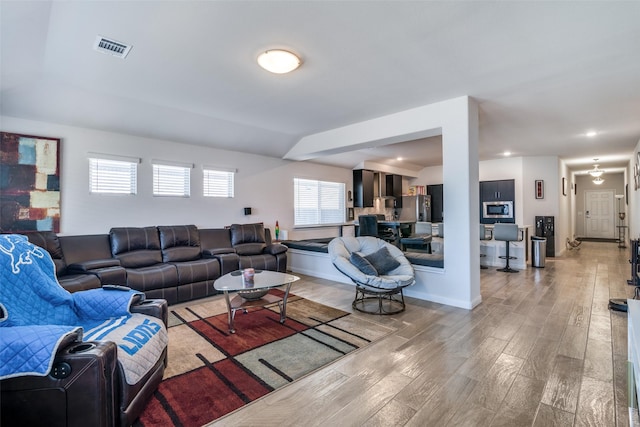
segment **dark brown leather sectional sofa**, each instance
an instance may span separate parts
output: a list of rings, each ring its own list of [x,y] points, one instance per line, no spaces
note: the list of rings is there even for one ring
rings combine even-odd
[[[217,294],[212,283],[222,275],[240,269],[250,267],[263,270],[286,271],[287,258],[287,247],[278,243],[272,243],[269,229],[259,224],[234,224],[227,228],[215,229],[199,229],[194,225],[186,225],[112,228],[107,235],[60,236],[52,232],[34,232],[24,233],[31,242],[46,249],[51,255],[56,265],[58,280],[63,287],[71,292],[99,287],[105,284],[119,284],[144,292],[147,298],[161,298],[172,304]]]

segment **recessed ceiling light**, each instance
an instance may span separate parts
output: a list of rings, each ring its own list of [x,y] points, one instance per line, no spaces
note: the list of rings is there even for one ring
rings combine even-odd
[[[586,136],[591,138],[597,136],[597,131],[588,131],[586,134]]]
[[[401,161],[404,159],[401,157],[397,157],[397,161]]]
[[[506,151],[502,154],[506,157],[511,156],[511,152],[510,151]]]
[[[288,73],[298,68],[301,64],[301,60],[294,54],[285,50],[273,49],[275,50],[269,50],[259,55],[257,61],[260,66],[266,70],[278,74],[283,74]]]

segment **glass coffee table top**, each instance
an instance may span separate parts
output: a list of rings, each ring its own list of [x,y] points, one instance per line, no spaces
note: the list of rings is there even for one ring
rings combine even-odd
[[[243,277],[243,271],[239,270],[227,274],[221,277],[214,282],[214,288],[224,293],[227,306],[229,331],[231,334],[235,333],[234,322],[236,311],[241,310],[246,313],[248,307],[264,306],[272,304],[277,304],[280,309],[280,323],[284,323],[286,316],[286,306],[289,293],[292,283],[300,279],[299,277],[286,273],[264,270],[255,270],[252,283],[246,283]],[[270,294],[268,290],[282,286],[286,286],[282,297]],[[230,294],[236,294],[232,299]]]
[[[227,291],[232,292],[256,289],[271,288],[276,287],[299,280],[299,277],[290,274],[266,270],[255,270],[253,284],[245,284],[242,274],[242,270],[238,270],[227,274],[221,277],[214,282],[214,289],[221,291]]]

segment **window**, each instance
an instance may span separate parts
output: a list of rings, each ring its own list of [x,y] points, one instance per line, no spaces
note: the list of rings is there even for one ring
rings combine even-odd
[[[181,166],[153,163],[153,196],[165,196],[190,197],[190,172],[191,166]]]
[[[343,223],[345,220],[345,184],[343,183],[294,178],[294,225],[309,225],[332,224]]]
[[[203,171],[203,195],[206,197],[211,197],[234,198],[234,171],[228,171],[208,169],[204,168]]]
[[[89,158],[90,166],[90,193],[95,194],[137,194],[137,165],[140,161],[139,159],[123,160],[118,160],[103,158]]]

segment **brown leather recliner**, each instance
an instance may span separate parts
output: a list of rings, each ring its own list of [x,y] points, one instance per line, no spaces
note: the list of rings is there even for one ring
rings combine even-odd
[[[23,236],[0,235],[0,352],[0,419],[0,426],[129,426],[134,422],[161,381],[167,360],[167,345],[166,327],[168,315],[167,302],[163,300],[144,300],[144,295],[116,287],[70,293],[62,288],[56,279],[51,258],[40,248],[27,242]]]
[[[50,374],[44,377],[38,376],[27,376],[11,378],[0,381],[0,423],[3,427],[16,426],[76,426],[80,427],[93,426],[130,426],[140,414],[148,401],[161,382],[167,361],[166,348],[163,355],[149,372],[135,385],[127,385],[121,365],[117,361],[117,348],[115,343],[94,341],[84,342],[75,334],[66,338],[55,357]],[[167,304],[165,300],[146,300],[131,306],[131,312],[145,314],[161,319],[166,326],[168,313]]]

